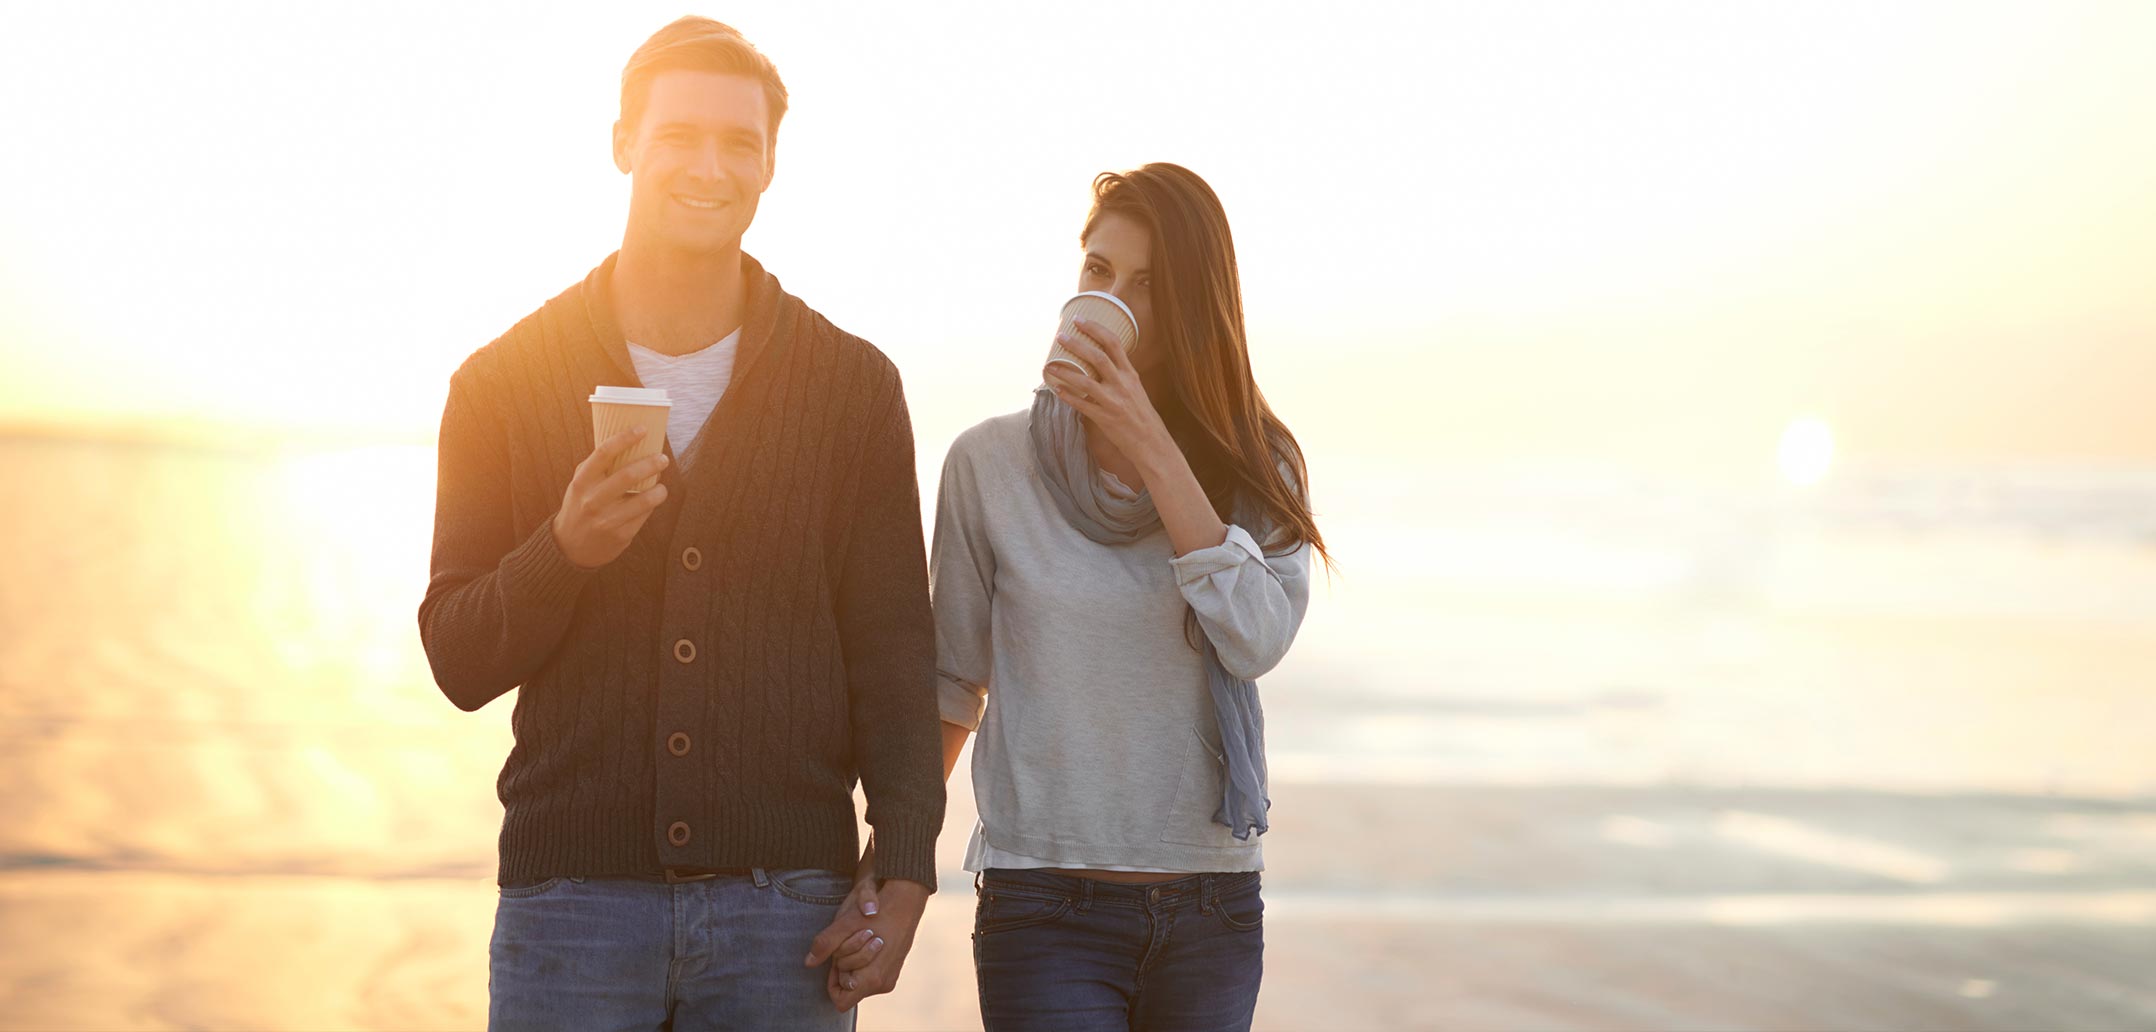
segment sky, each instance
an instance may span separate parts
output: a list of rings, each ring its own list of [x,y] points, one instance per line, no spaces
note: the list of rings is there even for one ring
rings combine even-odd
[[[1237,237],[1255,367],[1266,394],[1307,445],[1336,464],[1383,471],[1411,463],[1581,465],[1711,478],[1767,469],[1791,426],[1828,427],[1839,456],[1858,463],[2156,465],[2156,189],[2156,5],[2139,3],[1647,4],[842,5],[790,2],[695,8],[739,27],[778,63],[792,94],[771,190],[745,243],[796,295],[891,354],[905,375],[923,448],[1027,401],[1059,302],[1071,291],[1092,175],[1159,159],[1193,167],[1220,193]],[[425,439],[455,365],[617,247],[629,189],[607,151],[621,65],[642,38],[689,7],[645,4],[13,4],[0,51],[0,426],[325,428]]]

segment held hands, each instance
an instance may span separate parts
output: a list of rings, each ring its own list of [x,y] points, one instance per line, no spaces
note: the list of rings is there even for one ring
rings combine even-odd
[[[598,445],[576,469],[551,526],[555,541],[569,561],[580,568],[595,569],[609,564],[623,552],[649,517],[664,501],[668,490],[662,483],[638,494],[628,494],[628,487],[660,472],[669,461],[663,452],[626,465],[609,476],[606,471],[618,458],[648,434],[644,427],[619,432]]]
[[[830,960],[826,991],[838,1011],[852,1010],[865,997],[891,992],[895,987],[927,900],[927,887],[909,881],[893,880],[878,889],[871,845],[858,866],[854,890],[841,905],[835,920],[814,939],[804,965],[813,967]]]
[[[1093,369],[1097,380],[1064,363],[1049,363],[1044,371],[1045,382],[1066,403],[1093,424],[1119,452],[1135,460],[1159,446],[1175,447],[1165,425],[1147,395],[1140,377],[1127,355],[1107,332],[1090,321],[1080,320],[1074,324],[1080,334],[1058,334],[1057,342]]]

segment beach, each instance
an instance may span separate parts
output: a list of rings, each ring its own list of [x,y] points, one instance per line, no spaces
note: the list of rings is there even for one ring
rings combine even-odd
[[[1414,790],[1288,788],[1276,797],[1278,843],[1300,832],[1306,847],[1277,846],[1267,878],[1267,971],[1257,1027],[1272,1029],[1898,1029],[2146,1028],[2155,1012],[2156,810],[2064,800],[2037,806],[2025,800],[1553,789]],[[0,984],[9,1028],[480,1028],[485,1021],[485,957],[493,897],[490,874],[377,876],[115,867],[16,869],[0,880],[6,944]],[[978,1029],[970,964],[971,884],[947,865],[897,992],[862,1006],[863,1029]],[[1902,849],[1980,861],[1937,881],[1880,863],[1827,864],[1756,832],[1782,820],[1835,831],[1834,815],[1856,813],[1883,830],[1930,829],[1893,838]],[[1353,841],[1380,873],[1343,871],[1314,843]],[[1438,891],[1419,888],[1417,867],[1449,874]],[[2065,841],[2080,870],[2054,871]]]
[[[1538,495],[1439,484],[1429,500],[1352,495],[1337,496],[1342,574],[1320,594],[1294,654],[1263,682],[1274,761],[1273,828],[1266,838],[1266,975],[1260,1029],[2139,1029],[2156,1018],[2156,761],[2142,743],[2156,719],[2156,546],[2093,515],[2045,532],[1924,510],[1880,522],[1863,509],[1553,504]],[[509,744],[507,698],[473,715],[456,712],[432,685],[415,632],[432,510],[432,449],[422,441],[269,448],[17,435],[0,440],[0,537],[16,546],[16,572],[0,584],[0,784],[0,1029],[455,1029],[483,1027],[498,808],[492,785]],[[862,1006],[863,1029],[977,1029],[970,965],[971,884],[959,861],[974,811],[962,763],[939,851],[940,882],[897,992]]]

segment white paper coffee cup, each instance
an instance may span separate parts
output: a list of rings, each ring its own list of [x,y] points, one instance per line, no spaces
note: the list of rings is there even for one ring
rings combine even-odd
[[[671,403],[664,389],[598,386],[588,400],[591,404],[595,444],[602,443],[616,434],[640,426],[646,429],[646,435],[618,457],[605,474],[610,476],[622,467],[660,452],[665,446]],[[628,487],[630,493],[642,492],[657,484],[659,477],[654,475]]]
[[[1081,319],[1103,327],[1127,355],[1133,353],[1138,343],[1138,330],[1134,315],[1120,299],[1111,294],[1097,291],[1088,291],[1073,296],[1063,304],[1057,336],[1081,334],[1074,324]],[[1095,371],[1057,342],[1052,344],[1046,363],[1060,363],[1074,367],[1089,377],[1095,377]]]

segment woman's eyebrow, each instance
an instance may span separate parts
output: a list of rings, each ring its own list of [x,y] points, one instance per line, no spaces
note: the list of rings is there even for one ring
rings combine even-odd
[[[1109,268],[1114,269],[1114,263],[1099,253],[1088,251],[1085,255],[1089,261],[1096,261]],[[1133,272],[1133,275],[1143,275],[1150,271],[1145,268],[1139,268]]]

